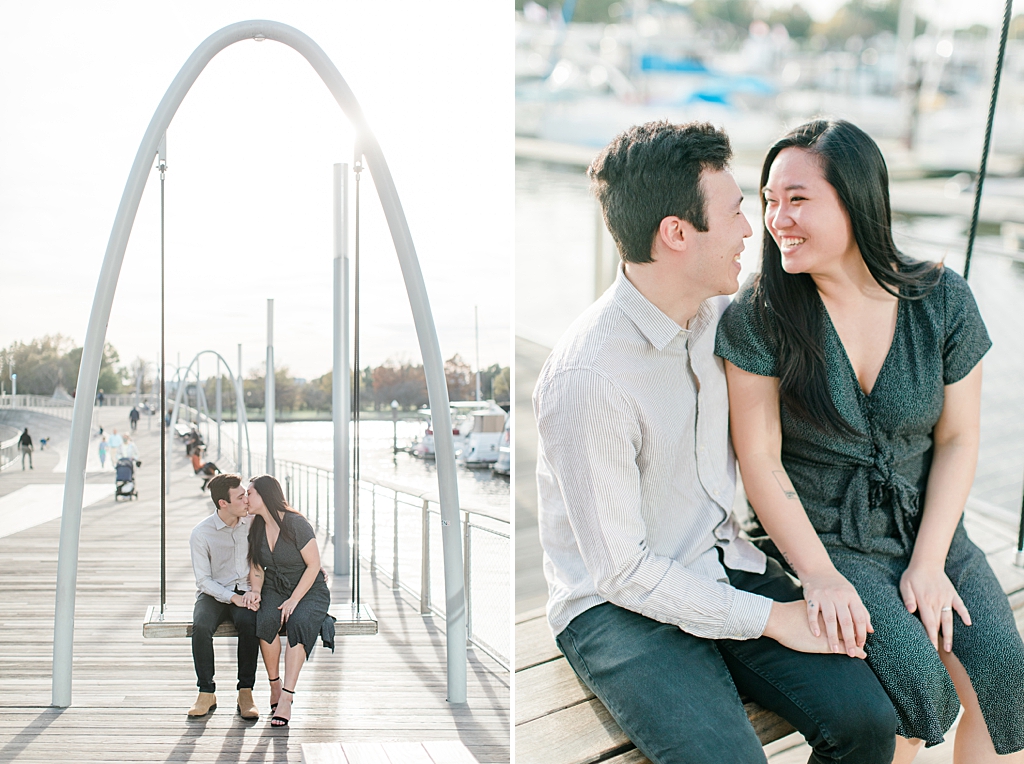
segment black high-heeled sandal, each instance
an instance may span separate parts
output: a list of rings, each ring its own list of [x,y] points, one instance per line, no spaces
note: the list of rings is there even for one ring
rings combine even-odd
[[[289,724],[290,718],[287,719],[276,715],[271,717],[270,723],[272,727],[284,727]],[[282,687],[282,692],[287,692],[294,696],[294,691],[286,688]]]
[[[277,706],[278,706],[278,703],[272,703],[271,705],[270,703],[270,708],[271,712],[275,711]],[[268,682],[272,683],[273,682],[281,681],[279,677],[278,678],[268,679]]]

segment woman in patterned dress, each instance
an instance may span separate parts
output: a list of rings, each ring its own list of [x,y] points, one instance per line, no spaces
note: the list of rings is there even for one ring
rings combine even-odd
[[[982,553],[967,536],[961,519],[976,467],[980,424],[981,358],[991,345],[970,289],[960,276],[939,264],[912,260],[898,251],[892,239],[887,170],[877,146],[863,131],[844,121],[816,120],[795,129],[769,149],[760,178],[765,227],[761,271],[741,291],[720,321],[715,352],[726,361],[733,439],[749,501],[776,549],[800,578],[808,604],[808,619],[817,634],[819,613],[837,653],[840,634],[848,645],[864,646],[868,661],[895,705],[898,721],[896,763],[913,761],[921,745],[939,744],[964,705],[953,752],[956,764],[1024,761],[1024,648],[1005,594]]]
[[[287,504],[279,482],[271,475],[254,477],[247,491],[250,514],[254,516],[249,533],[250,586],[260,597],[256,631],[271,687],[271,726],[286,726],[291,718],[291,707],[299,674],[317,639],[323,633],[324,642],[333,649],[333,620],[329,618],[330,592],[322,571],[315,533],[306,518]],[[278,634],[282,627],[287,634],[288,646],[285,651],[284,674],[280,673],[281,646]]]

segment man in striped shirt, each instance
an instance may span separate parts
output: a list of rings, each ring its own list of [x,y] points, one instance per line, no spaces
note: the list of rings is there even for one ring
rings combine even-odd
[[[889,764],[895,746],[895,715],[889,700],[864,660],[863,645],[843,645],[844,655],[831,655],[824,628],[818,638],[811,631],[801,590],[784,572],[743,537],[732,511],[736,469],[728,435],[728,400],[722,361],[713,355],[715,328],[730,295],[738,289],[739,259],[751,230],[740,208],[742,194],[727,166],[732,154],[727,135],[708,124],[673,125],[659,121],[631,128],[616,138],[594,162],[588,173],[623,261],[615,284],[571,326],[547,359],[533,397],[539,432],[538,467],[540,536],[549,591],[548,618],[560,650],[640,750],[654,763],[764,762],[764,752],[747,718],[736,690],[783,716],[806,737],[814,749],[813,762]]]

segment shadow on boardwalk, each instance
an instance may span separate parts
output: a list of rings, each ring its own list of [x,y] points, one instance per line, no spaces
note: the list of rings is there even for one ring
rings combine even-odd
[[[144,464],[138,472],[140,501],[115,503],[111,496],[86,509],[83,514],[76,609],[73,705],[64,711],[50,708],[54,592],[60,520],[54,520],[0,539],[0,672],[8,689],[0,701],[0,761],[235,762],[300,762],[302,742],[461,740],[480,762],[509,762],[509,674],[485,655],[469,650],[468,704],[461,706],[447,704],[443,621],[419,614],[416,605],[367,572],[363,577],[363,597],[380,619],[379,635],[339,637],[334,654],[318,646],[301,674],[291,725],[283,729],[269,728],[269,690],[264,669],[259,667],[255,697],[263,716],[256,722],[243,722],[235,711],[235,639],[217,639],[216,652],[219,708],[205,719],[190,722],[185,715],[197,692],[188,639],[143,639],[142,622],[147,606],[160,603],[159,437],[140,428],[138,441]],[[169,604],[190,605],[195,595],[188,550],[190,528],[213,510],[176,443],[171,455],[174,471],[167,506],[167,598]],[[100,421],[107,428],[125,424],[127,409],[104,409]],[[349,599],[347,579],[331,581],[336,602]],[[329,542],[322,544],[322,558],[329,562],[333,556]],[[89,477],[89,482],[114,480],[107,474]]]

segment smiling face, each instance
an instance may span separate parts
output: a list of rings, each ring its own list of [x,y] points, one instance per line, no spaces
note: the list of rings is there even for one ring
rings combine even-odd
[[[691,277],[694,282],[701,284],[708,296],[720,294],[733,294],[739,288],[740,258],[744,250],[744,239],[752,235],[752,230],[745,216],[740,209],[743,196],[731,172],[725,171],[703,171],[700,181],[705,200],[705,210],[708,230],[704,232],[693,230],[689,234],[692,238],[695,257],[690,261],[692,269]]]
[[[772,164],[763,192],[765,203],[765,227],[780,249],[782,268],[788,273],[826,274],[841,269],[850,258],[863,259],[853,234],[850,217],[833,187],[825,178],[818,157],[803,148],[786,148],[779,153]]]

